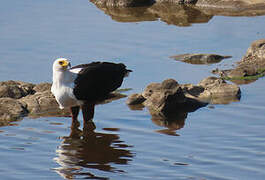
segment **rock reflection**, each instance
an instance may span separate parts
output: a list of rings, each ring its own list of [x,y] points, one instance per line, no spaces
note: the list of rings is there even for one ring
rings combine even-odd
[[[132,160],[133,155],[128,148],[130,146],[121,141],[117,134],[110,134],[95,132],[95,124],[91,121],[86,123],[82,132],[79,128],[79,124],[73,124],[71,127],[71,134],[67,137],[63,137],[63,140],[57,151],[57,156],[54,160],[61,166],[54,170],[59,174],[66,179],[72,179],[76,177],[88,178],[99,179],[109,179],[104,177],[99,177],[90,171],[97,170],[109,172],[123,172],[125,171],[116,168],[111,164],[128,164],[128,162]]]
[[[178,136],[180,135],[176,134],[176,130],[178,130],[184,127],[186,118],[187,118],[188,113],[186,112],[177,111],[174,113],[166,116],[163,114],[158,114],[154,111],[150,109],[149,110],[149,111],[152,117],[151,118],[152,122],[157,125],[162,127],[166,127],[166,129],[157,130],[156,132],[163,134],[174,136]]]
[[[165,22],[168,24],[172,24],[178,26],[189,26],[194,23],[207,23],[212,17],[212,15],[208,15],[195,8],[191,6],[177,5],[173,3],[162,2],[160,3],[155,3],[151,5],[143,7],[117,7],[102,5],[95,4],[98,8],[102,10],[106,14],[110,16],[114,20],[120,22],[132,22],[151,21],[155,21],[160,20]],[[95,2],[91,0],[92,4]]]
[[[179,136],[176,132],[176,130],[178,130],[184,127],[185,123],[186,118],[187,120],[188,114],[188,113],[193,112],[197,110],[202,107],[206,106],[208,104],[202,104],[199,106],[195,106],[192,104],[187,104],[186,107],[177,109],[176,110],[169,113],[163,113],[148,107],[147,108],[151,116],[151,119],[154,124],[161,127],[165,127],[167,129],[164,129],[156,130],[156,132],[167,135],[175,136]],[[136,108],[140,105],[128,105],[128,107],[132,110],[143,110],[144,107],[140,108]]]

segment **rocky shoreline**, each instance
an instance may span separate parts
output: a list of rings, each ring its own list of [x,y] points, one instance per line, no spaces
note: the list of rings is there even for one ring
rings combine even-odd
[[[133,110],[137,110],[147,106],[153,120],[159,124],[165,120],[175,119],[181,116],[182,121],[187,117],[187,113],[194,111],[209,104],[227,104],[231,102],[239,101],[241,96],[241,91],[239,85],[227,83],[226,80],[230,80],[239,84],[246,81],[253,80],[265,75],[265,39],[261,39],[253,42],[247,51],[246,55],[239,61],[234,69],[222,70],[217,69],[213,70],[213,74],[217,74],[221,77],[208,77],[204,79],[196,85],[192,84],[179,84],[175,79],[168,79],[160,83],[152,83],[148,85],[142,93],[133,94],[129,96],[126,102],[129,107]],[[26,116],[33,118],[44,117],[67,117],[71,114],[68,109],[64,110],[59,109],[58,105],[50,90],[52,84],[48,83],[33,84],[25,82],[9,80],[11,81],[0,82],[0,126],[6,125],[11,122],[21,119]],[[210,58],[214,58],[214,62],[228,56],[211,55],[207,54],[196,54],[194,55],[188,54],[176,56],[183,58],[190,58],[197,63],[201,57],[203,62],[208,62]],[[107,99],[99,103],[107,103],[117,99],[126,97],[127,96],[117,92],[113,92]]]

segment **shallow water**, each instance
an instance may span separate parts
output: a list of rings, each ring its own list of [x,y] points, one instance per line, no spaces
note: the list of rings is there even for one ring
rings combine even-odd
[[[77,127],[70,129],[71,123],[70,118],[65,117],[61,118],[55,117],[33,119],[27,118],[13,123],[8,126],[0,127],[0,169],[1,179],[59,179],[63,178],[118,179],[264,179],[265,157],[265,123],[264,112],[265,108],[264,77],[252,83],[240,86],[242,93],[240,101],[225,105],[211,105],[185,115],[178,121],[174,122],[175,127],[181,128],[175,131],[158,125],[162,123],[153,120],[147,109],[132,112],[125,104],[126,98],[120,99],[107,104],[97,106],[94,121],[96,130],[88,132],[87,136],[80,137]],[[204,78],[211,75],[211,70],[217,68],[228,68],[244,55],[251,42],[264,37],[265,16],[251,17],[231,17],[215,16],[210,19],[208,23],[196,23],[186,27],[170,25],[161,20],[125,23],[116,21],[88,1],[56,0],[39,1],[27,0],[14,0],[3,2],[0,8],[0,80],[19,80],[36,83],[45,82],[51,82],[51,66],[55,58],[62,56],[70,59],[73,65],[93,60],[106,60],[125,63],[128,67],[134,71],[125,81],[122,88],[133,88],[128,94],[142,91],[149,82],[160,82],[167,78],[174,78],[180,83],[197,83]],[[199,66],[175,61],[168,56],[184,53],[212,53],[234,56],[217,64]]]

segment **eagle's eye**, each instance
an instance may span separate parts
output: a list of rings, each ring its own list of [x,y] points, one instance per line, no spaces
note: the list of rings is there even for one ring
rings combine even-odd
[[[63,61],[59,61],[59,64],[62,65],[63,65]]]

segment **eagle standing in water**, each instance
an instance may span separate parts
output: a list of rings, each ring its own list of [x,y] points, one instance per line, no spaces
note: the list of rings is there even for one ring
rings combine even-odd
[[[124,77],[128,76],[128,75],[131,70],[126,69],[125,65],[121,63],[118,64],[109,62],[94,62],[87,64],[83,64],[71,67],[70,63],[67,59],[63,58],[59,58],[54,61],[53,66],[53,83],[51,89],[52,94],[54,95],[61,109],[70,108],[71,113],[73,122],[77,120],[80,108],[81,107],[83,114],[84,122],[88,121],[92,119],[94,115],[94,107],[96,102],[103,100],[113,91],[120,87],[123,81]]]

